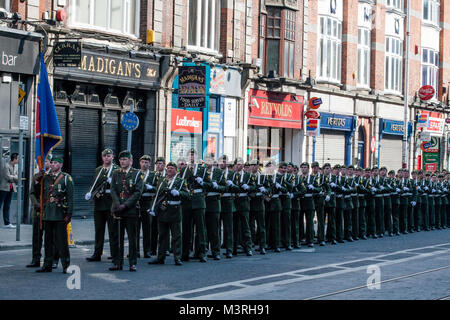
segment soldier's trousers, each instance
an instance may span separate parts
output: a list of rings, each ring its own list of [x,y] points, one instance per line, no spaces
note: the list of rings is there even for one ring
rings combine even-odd
[[[295,248],[296,247],[300,246],[299,227],[299,223],[300,211],[299,209],[292,209],[291,212],[291,236],[292,244]]]
[[[112,236],[112,242],[111,246],[112,250],[113,264],[123,266],[124,256],[124,242],[125,230],[128,238],[128,243],[129,265],[137,265],[137,252],[136,248],[137,244],[136,234],[137,230],[137,223],[138,217],[123,217],[120,219],[113,219]],[[120,225],[120,231],[119,228],[119,223]]]
[[[95,210],[94,213],[95,238],[95,243],[94,256],[101,257],[103,253],[106,224],[108,227],[108,231],[109,239],[113,238],[111,233],[112,227],[112,219],[111,215],[110,210]],[[112,252],[111,245],[110,241],[110,252]]]
[[[207,242],[206,237],[205,210],[206,209],[193,209],[183,212],[182,227],[182,258],[188,258],[189,254],[190,244],[193,238],[192,225],[196,226],[195,227],[196,234],[198,238],[198,249],[196,248],[199,258],[205,257],[206,253],[206,246]]]
[[[367,231],[366,214],[366,207],[360,207],[359,210],[359,222],[358,220],[359,228],[359,237],[361,238],[367,235]]]
[[[414,226],[416,231],[419,231],[422,225],[422,215],[421,210],[422,212],[422,207],[421,203],[417,202],[416,206],[414,208]]]
[[[435,207],[435,226],[436,228],[440,228],[441,221],[440,221],[441,219],[440,218],[441,204],[436,204]]]
[[[351,236],[352,238],[352,221],[353,209],[346,209],[344,212],[344,239],[349,239]]]
[[[449,199],[449,203],[446,208],[447,222],[447,227],[450,228],[450,201]]]
[[[61,262],[63,268],[67,268],[70,264],[70,254],[68,245],[67,230],[67,224],[63,221],[43,221],[45,234],[44,237],[45,255],[43,268],[51,268],[55,255],[54,250],[58,252]]]
[[[269,211],[270,228],[269,237],[269,246],[273,249],[279,248],[281,246],[280,239],[281,235],[280,226],[280,218],[281,212],[279,211]]]
[[[399,223],[400,205],[396,204],[393,204],[392,207],[392,230],[393,234],[396,234],[400,232],[399,225]]]
[[[376,220],[376,233],[379,235],[384,235],[385,231],[384,222],[384,201],[383,197],[376,197],[375,200],[375,210],[376,216],[375,214]]]
[[[326,231],[327,239],[328,241],[336,240],[336,208],[334,207],[325,207],[325,211],[326,213],[328,218]]]
[[[335,211],[336,215],[335,213],[336,221],[335,219],[336,231],[336,240],[342,242],[344,237],[344,230],[343,226],[344,214],[344,208],[336,208]]]
[[[257,240],[257,235],[256,222],[256,218],[254,214],[254,211],[250,211],[249,216],[249,226],[251,234],[251,240],[253,245],[256,244]]]
[[[218,255],[220,255],[220,243],[219,239],[220,225],[220,212],[206,212],[205,217],[206,226],[207,234],[207,239],[211,249],[211,252],[213,256]]]
[[[385,231],[389,232],[388,233],[388,234],[392,234],[393,232],[392,213],[392,201],[390,196],[386,196],[384,200],[384,221]]]
[[[43,225],[43,230],[40,230],[40,220],[39,216],[33,215],[32,220],[32,225],[33,229],[32,236],[32,262],[40,262],[42,247],[43,239],[44,227]]]
[[[359,238],[359,219],[360,209],[359,207],[355,207],[352,211],[352,235],[353,239],[355,239]]]
[[[220,215],[223,227],[223,243],[225,247],[226,251],[226,253],[232,253],[233,249],[233,213],[231,212],[221,212]]]
[[[423,200],[422,199],[421,206],[422,223],[422,227],[426,230],[429,229],[430,225],[429,224],[429,209],[428,202]]]
[[[304,211],[300,209],[299,218],[299,236],[300,242],[305,239],[305,219],[306,219],[305,215],[305,211]]]
[[[140,251],[140,237],[141,228],[142,226],[143,241],[142,239],[143,249],[144,255],[148,254],[149,256],[151,253],[151,239],[152,221],[154,217],[147,213],[147,208],[141,208],[140,211],[140,216],[137,223],[137,253],[141,252]]]
[[[441,226],[442,228],[446,228],[447,224],[447,213],[446,215],[448,204],[444,204],[442,205],[441,214]]]
[[[317,217],[317,239],[319,243],[323,241],[325,241],[325,220],[324,201],[322,196],[320,197],[322,198],[317,201],[317,205],[315,204],[316,213]]]
[[[399,211],[399,229],[401,233],[403,233],[407,230],[407,226],[408,204],[400,204]]]
[[[410,201],[408,205],[407,217],[408,221],[407,219],[408,231],[413,233],[415,225],[414,222],[414,215],[415,207],[412,206]]]
[[[280,214],[280,219],[281,229],[280,227],[281,233],[281,240],[282,246],[286,248],[291,245],[291,209],[289,209],[283,208]]]
[[[373,204],[366,208],[367,212],[367,225],[368,235],[373,236],[377,235],[376,234],[376,206],[374,206]]]
[[[435,224],[435,203],[433,198],[433,201],[429,201],[429,206],[428,204],[429,212],[429,219],[430,227],[433,228],[434,228]]]
[[[302,210],[305,217],[306,223],[306,230],[305,235],[307,245],[315,243],[314,242],[314,210]]]
[[[252,217],[252,214],[255,219],[257,224],[256,237],[254,242],[252,243],[257,244],[258,244],[260,248],[264,248],[265,250],[266,244],[266,228],[265,217],[265,213],[264,209],[259,211],[251,211],[250,214]]]
[[[151,251],[152,254],[157,252],[158,236],[158,220],[156,216],[153,216],[151,222],[151,239],[150,243]]]
[[[159,244],[158,253],[158,260],[162,260],[164,261],[166,257],[165,252],[169,250],[171,243],[171,247],[173,251],[174,259],[175,261],[181,258],[182,245],[181,226],[181,221],[173,222],[166,222],[158,221]],[[172,239],[170,244],[170,237]]]
[[[243,247],[245,252],[247,252],[251,250],[251,234],[249,226],[249,211],[236,211],[234,214],[236,220],[233,220],[240,223],[242,239],[242,245]],[[236,236],[236,232],[234,232],[234,238],[233,251],[237,251],[237,249],[238,241]],[[235,229],[233,224],[233,231],[235,231]],[[238,233],[239,231],[240,230],[236,230]]]

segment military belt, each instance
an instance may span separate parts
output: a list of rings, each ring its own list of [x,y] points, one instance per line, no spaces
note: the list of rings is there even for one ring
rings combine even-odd
[[[256,196],[263,196],[263,193],[262,192],[258,192],[257,194],[256,192]]]
[[[349,199],[347,198],[351,198],[351,195],[345,195],[344,198]]]
[[[358,195],[356,192],[355,194],[351,194],[352,198],[353,197],[359,196]]]
[[[280,196],[277,194],[275,194],[270,197],[272,198],[277,198]]]
[[[358,197],[364,197],[366,195],[364,194],[358,194]]]
[[[395,192],[394,192],[390,194],[392,196],[399,195]]]
[[[239,192],[238,197],[243,197],[247,196],[247,193],[240,193]]]
[[[335,192],[331,192],[330,195],[335,195]]]
[[[377,194],[373,197],[383,197],[383,194]]]
[[[218,192],[208,192],[206,196],[217,196],[221,194]]]
[[[168,201],[167,203],[170,205],[180,205],[181,203],[181,201]]]
[[[305,194],[304,197],[313,197],[313,194]]]
[[[344,196],[341,194],[336,195],[337,198],[342,198]]]
[[[199,193],[203,192],[203,189],[195,189],[194,188],[193,193]]]
[[[106,193],[108,194],[109,193],[110,195],[111,191],[110,189],[106,189],[105,192]]]
[[[151,197],[155,196],[155,193],[144,193],[143,192],[142,197]]]
[[[233,195],[230,193],[224,193],[223,192],[222,197],[230,197]]]

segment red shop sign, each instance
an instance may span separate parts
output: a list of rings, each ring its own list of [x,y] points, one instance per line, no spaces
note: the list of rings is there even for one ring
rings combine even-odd
[[[419,98],[424,101],[430,100],[434,96],[435,92],[435,89],[430,85],[426,85],[424,86],[423,86],[419,89],[418,94]]]
[[[298,129],[302,129],[303,109],[304,97],[295,95],[275,93],[261,90],[250,90],[249,95],[249,125]]]
[[[202,134],[202,112],[194,111],[188,111],[181,109],[172,109],[171,122],[171,131],[174,132],[191,133],[198,134]]]

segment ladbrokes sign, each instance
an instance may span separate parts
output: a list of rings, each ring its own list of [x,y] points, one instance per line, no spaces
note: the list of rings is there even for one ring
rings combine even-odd
[[[249,125],[287,128],[302,129],[303,109],[303,97],[269,92],[260,90],[250,90],[249,97],[249,103],[250,107],[249,116]]]

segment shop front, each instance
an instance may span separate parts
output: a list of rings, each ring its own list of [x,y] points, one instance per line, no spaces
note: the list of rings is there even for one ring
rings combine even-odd
[[[272,92],[261,90],[251,89],[249,93],[248,137],[247,138],[247,160],[257,159],[264,162],[271,160],[276,162],[285,161],[293,161],[294,156],[292,150],[292,145],[286,142],[288,134],[293,141],[294,137],[299,137],[303,126],[303,109],[304,97],[298,95]]]
[[[139,166],[139,158],[144,154],[154,155],[156,99],[156,92],[160,86],[160,57],[149,57],[145,55],[139,55],[132,57],[126,52],[108,53],[91,49],[83,48],[79,67],[55,67],[54,76],[54,94],[55,106],[63,137],[63,142],[54,150],[54,154],[58,154],[64,158],[64,169],[72,175],[76,186],[75,193],[75,215],[82,215],[90,214],[91,206],[84,198],[84,194],[88,191],[94,170],[101,162],[101,151],[106,148],[112,149],[117,159],[119,152],[127,148],[127,142],[128,132],[121,126],[121,119],[124,113],[129,111],[132,105],[139,120],[139,126],[132,134],[132,151],[135,167]]]
[[[331,165],[340,164],[350,165],[351,161],[352,143],[352,138],[356,128],[356,121],[358,117],[338,114],[320,112],[320,135],[315,138],[315,143],[313,143],[313,148],[314,160],[319,162],[322,166],[325,163],[330,163]]]
[[[431,137],[430,141],[422,141],[420,144],[420,159],[422,163],[422,169],[433,172],[436,171],[440,171],[442,168],[442,162],[443,158],[441,155],[442,150],[441,145],[444,140],[445,119],[442,119],[443,115],[439,113],[430,113],[426,111],[421,112],[429,115],[428,122],[428,126],[422,130],[429,133]]]
[[[404,122],[400,121],[385,119],[380,118],[379,121],[379,146],[378,144],[379,152],[379,160],[378,165],[387,167],[390,170],[396,170],[402,168],[402,152],[403,144],[404,126]],[[412,123],[408,123],[408,142],[412,133]]]

